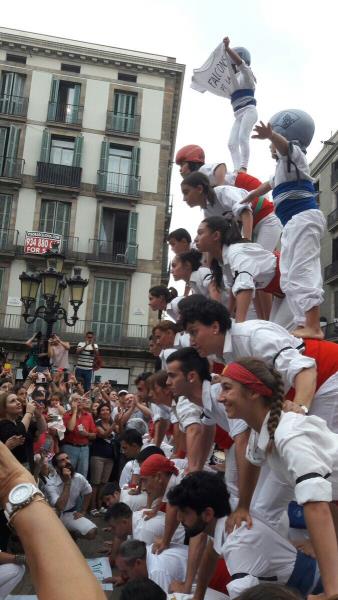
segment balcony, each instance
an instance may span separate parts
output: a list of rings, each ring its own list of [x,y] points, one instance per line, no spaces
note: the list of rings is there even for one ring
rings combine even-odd
[[[138,246],[135,244],[120,243],[97,239],[89,239],[89,251],[87,257],[87,261],[98,263],[105,263],[109,265],[120,266],[126,268],[136,268],[137,260]]]
[[[333,230],[334,229],[338,226],[338,208],[335,209],[335,210],[328,214],[327,219],[327,227],[329,231]]]
[[[81,128],[83,115],[83,111],[84,107],[81,105],[58,103],[60,102],[49,102],[48,106],[47,121],[56,124],[68,126],[71,128]]]
[[[81,181],[82,168],[59,164],[43,162],[37,162],[37,172],[35,180],[35,183],[44,187],[56,187],[70,189],[79,190]]]
[[[108,110],[107,115],[106,132],[124,136],[129,137],[139,137],[140,131],[140,123],[141,117],[139,114],[131,115],[119,112],[109,111]]]
[[[334,261],[334,262],[324,268],[324,279],[325,283],[330,283],[328,284],[335,282],[338,278],[338,261]]]
[[[14,255],[16,251],[19,231],[15,229],[6,229],[0,228],[0,255]]]
[[[0,163],[2,166],[2,171],[0,171],[0,181],[4,180],[8,183],[21,184],[24,166],[24,160],[15,158],[8,158],[0,155]]]
[[[140,183],[140,177],[122,173],[106,171],[98,171],[97,192],[107,195],[129,196],[136,197],[140,195],[139,189]]]
[[[28,104],[28,98],[26,97],[11,95],[4,94],[0,96],[0,114],[5,116],[12,117],[18,117],[25,118],[27,114]]]
[[[86,331],[94,331],[98,345],[101,346],[118,347],[141,350],[147,350],[149,337],[151,333],[151,328],[147,325],[115,323],[87,320],[78,320],[73,328],[62,325],[58,333],[64,341],[69,341],[72,346],[76,346],[78,342],[83,340]],[[34,331],[34,325],[28,326],[20,314],[0,314],[0,340],[4,341],[19,342],[23,343],[31,336]]]

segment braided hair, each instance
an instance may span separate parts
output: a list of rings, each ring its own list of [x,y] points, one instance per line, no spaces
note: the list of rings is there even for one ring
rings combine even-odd
[[[265,405],[269,407],[270,413],[267,425],[270,440],[269,451],[273,449],[275,431],[278,426],[281,416],[284,399],[284,385],[280,373],[271,367],[267,366],[265,362],[257,358],[242,358],[235,361],[240,364],[257,377],[269,388],[272,390],[272,397],[263,397]]]

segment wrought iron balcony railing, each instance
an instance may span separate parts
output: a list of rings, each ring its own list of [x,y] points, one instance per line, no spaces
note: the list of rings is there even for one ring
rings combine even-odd
[[[115,172],[98,170],[98,175],[97,190],[100,192],[109,193],[118,195],[139,196],[140,176],[134,176],[127,174]]]
[[[10,179],[17,180],[21,180],[23,172],[24,166],[24,159],[13,158],[9,158],[5,156],[0,156],[0,177]]]
[[[338,208],[335,209],[335,210],[328,214],[327,219],[327,225],[329,231],[338,225]]]
[[[81,126],[82,122],[83,114],[83,106],[81,105],[60,103],[61,102],[49,102],[48,109],[47,118],[48,122],[63,123],[67,125],[72,125]]]
[[[107,121],[106,128],[107,132],[118,133],[122,134],[126,136],[133,136],[131,137],[139,136],[140,132],[140,123],[141,117],[139,114],[129,115],[125,113],[112,111],[107,111]]]
[[[19,231],[15,229],[0,228],[0,253],[15,253],[17,246]]]
[[[80,188],[82,169],[81,167],[75,167],[67,165],[57,164],[46,162],[37,162],[36,183],[71,188]]]
[[[338,261],[334,261],[334,262],[324,268],[324,280],[329,283],[335,281],[338,277]]]
[[[12,116],[17,116],[24,117],[27,115],[28,103],[28,99],[27,97],[12,95],[4,94],[0,94],[0,114]]]
[[[99,262],[111,263],[117,265],[136,266],[137,260],[138,246],[135,244],[130,244],[99,239],[89,239],[89,246],[88,259]]]

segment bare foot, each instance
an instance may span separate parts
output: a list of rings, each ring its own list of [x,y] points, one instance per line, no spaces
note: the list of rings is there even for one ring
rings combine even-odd
[[[298,326],[292,333],[293,336],[306,339],[310,338],[311,339],[317,339],[321,340],[324,339],[324,335],[321,329],[320,328],[316,329],[305,326],[305,327]]]

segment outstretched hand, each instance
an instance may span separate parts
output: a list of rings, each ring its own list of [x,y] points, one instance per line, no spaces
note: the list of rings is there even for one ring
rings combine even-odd
[[[253,138],[265,140],[263,139],[270,139],[272,135],[273,131],[269,122],[266,126],[261,120],[259,125],[255,125],[254,129],[255,135],[250,136]]]

